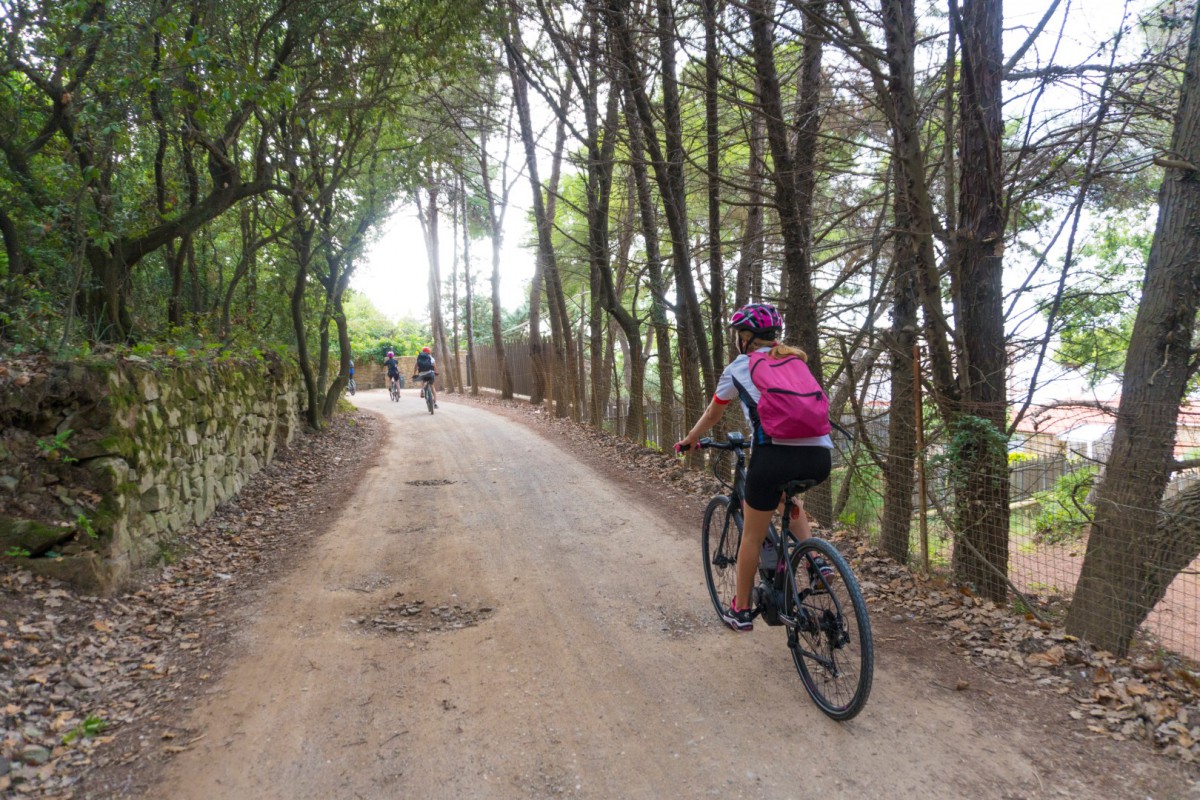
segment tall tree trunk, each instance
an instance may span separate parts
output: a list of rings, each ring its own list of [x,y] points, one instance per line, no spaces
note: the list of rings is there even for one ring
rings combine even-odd
[[[764,168],[761,142],[764,135],[762,114],[752,113],[748,144],[749,156],[747,186],[747,208],[742,237],[741,251],[736,276],[734,309],[739,308],[751,302],[761,302],[761,277],[764,252],[763,219],[763,206]]]
[[[651,323],[654,331],[659,383],[659,445],[661,449],[676,441],[673,413],[675,404],[673,363],[669,322],[667,314],[666,296],[667,286],[662,271],[656,208],[653,203],[645,157],[641,124],[633,107],[632,93],[625,78],[623,82],[626,110],[626,118],[631,155],[631,167],[646,258],[651,298]]]
[[[895,231],[893,242],[892,328],[888,340],[891,403],[888,418],[888,446],[883,468],[885,491],[881,538],[883,549],[900,563],[907,563],[909,556],[914,480],[916,433],[916,394],[914,353],[918,327],[915,271],[919,256],[919,244],[912,210],[915,202],[908,194],[909,183],[902,163],[897,160],[894,165],[895,195]],[[895,107],[903,107],[903,99],[896,96],[914,86],[915,0],[885,0],[883,8],[890,90]],[[900,150],[901,127],[892,125],[893,148]]]
[[[453,196],[454,231],[455,235],[451,245],[454,255],[452,261],[452,273],[450,282],[451,290],[451,331],[450,336],[451,362],[455,380],[456,389],[461,391],[463,387],[463,374],[461,368],[461,362],[459,340],[459,333],[458,274],[458,262],[459,254],[456,246],[458,215],[461,204],[459,199],[464,195],[463,183],[460,176],[458,182],[458,192]]]
[[[440,296],[441,285],[440,272],[439,211],[439,188],[434,175],[430,175],[428,181],[428,207],[422,207],[419,191],[417,195],[419,218],[424,232],[429,266],[428,290],[431,327],[433,338],[433,354],[438,363],[442,365],[443,389],[454,393],[456,387],[443,319]]]
[[[479,396],[479,381],[476,373],[473,292],[470,265],[470,234],[468,216],[469,207],[467,194],[465,189],[462,193],[463,240],[464,281],[467,351],[467,375],[470,382],[472,396]]]
[[[1006,355],[1002,277],[1004,240],[1001,90],[1003,67],[1001,0],[966,0],[962,12],[963,79],[961,89],[959,222],[951,255],[952,287],[962,319],[959,377],[962,394],[957,416],[950,421],[962,431],[971,430],[960,457],[966,474],[956,491],[956,508],[959,525],[953,555],[955,578],[974,586],[981,595],[999,603],[1007,600],[1008,514],[1009,483],[1006,438]]]
[[[1170,150],[1171,160],[1159,191],[1157,224],[1127,356],[1113,444],[1103,480],[1096,493],[1096,512],[1080,577],[1067,618],[1067,630],[1121,655],[1126,654],[1137,628],[1163,593],[1167,585],[1200,551],[1195,522],[1198,502],[1195,490],[1188,491],[1159,508],[1172,471],[1178,412],[1196,368],[1192,346],[1200,297],[1200,230],[1195,223],[1200,217],[1200,99],[1200,9],[1194,11],[1185,72]]]
[[[479,146],[481,178],[487,204],[492,256],[492,267],[490,280],[492,305],[491,320],[493,347],[497,359],[500,379],[501,397],[506,400],[512,400],[514,392],[512,375],[503,338],[500,297],[500,270],[503,239],[503,218],[507,211],[507,191],[502,179],[501,189],[505,208],[499,209],[500,202],[492,188],[486,135],[481,133]],[[530,312],[530,338],[532,343],[537,315],[531,293]],[[538,394],[535,383],[534,395]]]
[[[621,328],[629,342],[632,360],[636,365],[642,363],[642,356],[639,325],[635,317],[622,304],[614,282],[609,247],[609,215],[614,158],[619,120],[619,91],[610,92],[604,128],[600,133],[601,142],[591,142],[588,189],[589,197],[589,250],[593,276],[600,295],[600,303],[612,318]],[[641,416],[640,407],[643,401],[642,385],[630,386],[630,402],[638,404],[639,409],[635,433],[640,441],[641,433]],[[611,362],[603,358],[607,366],[601,371],[603,381],[610,381]],[[597,393],[597,402],[607,403],[608,391]],[[642,367],[634,366],[639,382]],[[613,355],[611,347],[607,356]]]
[[[304,380],[307,404],[306,413],[307,422],[312,430],[320,430],[321,424],[319,398],[316,379],[309,356],[305,323],[305,294],[311,267],[313,231],[309,225],[298,223],[293,238],[297,264],[293,284],[290,295],[290,309],[296,342],[298,363]],[[299,202],[293,198],[294,214],[299,210]]]
[[[713,376],[708,348],[701,344],[705,327],[701,316],[691,269],[684,183],[682,138],[677,86],[675,78],[674,25],[669,0],[658,0],[658,32],[662,65],[665,127],[667,147],[665,156],[655,133],[655,120],[638,60],[627,16],[628,0],[609,0],[609,22],[612,29],[615,58],[628,82],[642,135],[643,146],[649,152],[670,233],[677,300],[675,311],[678,330],[680,370],[683,387],[683,408],[685,419],[696,419],[702,411],[706,387],[711,394]],[[702,386],[701,377],[704,362],[708,364],[707,375],[709,386]]]
[[[540,260],[542,265],[542,274],[551,311],[551,324],[556,364],[556,383],[562,388],[565,405],[556,403],[555,414],[565,416],[569,413],[578,419],[577,389],[578,385],[575,369],[576,358],[572,341],[572,334],[552,239],[552,229],[543,195],[543,188],[539,179],[536,145],[527,93],[526,81],[517,62],[516,42],[508,47],[508,62],[514,90],[513,99],[517,108],[522,142],[526,159],[526,170],[531,186]]]
[[[724,328],[725,298],[721,222],[719,102],[718,89],[720,66],[717,43],[718,0],[704,0],[703,7],[705,38],[705,117],[709,254],[710,312],[710,336],[714,374],[723,371],[728,338]]]
[[[663,178],[670,192],[660,190],[667,210],[674,257],[676,290],[679,295],[683,314],[687,319],[686,331],[681,325],[680,334],[685,340],[683,348],[693,366],[684,370],[685,394],[692,394],[696,409],[702,408],[706,398],[715,390],[716,378],[710,352],[704,341],[705,327],[691,270],[690,241],[688,230],[687,195],[684,169],[687,159],[683,146],[682,119],[676,67],[676,39],[674,9],[671,0],[657,0],[657,28],[661,65],[661,89],[663,100],[663,133],[666,146],[666,158],[663,162]],[[697,367],[703,383],[697,386],[694,378]],[[646,127],[648,142],[652,128]]]
[[[820,126],[820,101],[822,38],[817,17],[823,3],[815,3],[813,13],[804,15],[804,41],[794,154],[789,147],[790,139],[784,113],[774,54],[774,0],[752,0],[746,4],[750,17],[759,100],[772,159],[776,203],[784,245],[786,284],[784,316],[790,338],[806,351],[810,368],[818,380],[824,380],[815,295],[812,284],[811,241],[812,207],[815,190],[816,151]],[[806,499],[806,506],[823,526],[833,523],[830,489],[827,483],[814,490]]]

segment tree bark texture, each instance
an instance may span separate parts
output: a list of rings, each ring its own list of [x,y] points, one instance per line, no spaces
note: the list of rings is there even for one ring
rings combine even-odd
[[[1009,523],[1009,480],[1005,440],[1007,407],[1004,297],[1002,283],[1004,236],[1001,91],[1003,68],[1001,0],[967,0],[962,10],[963,79],[961,83],[959,221],[951,253],[952,287],[962,322],[958,374],[961,398],[950,425],[965,419],[980,420],[987,424],[970,424],[971,433],[960,453],[967,476],[957,489],[955,500],[959,525],[953,555],[955,578],[974,587],[983,596],[997,602],[1006,602]]]
[[[1096,511],[1083,567],[1067,620],[1067,630],[1121,655],[1127,652],[1137,628],[1175,576],[1200,550],[1195,524],[1197,501],[1193,490],[1158,508],[1171,475],[1178,414],[1192,371],[1192,344],[1200,295],[1200,175],[1194,165],[1200,165],[1200,11],[1194,11],[1186,67],[1172,139],[1171,158],[1181,166],[1168,168],[1159,191],[1157,223],[1127,357],[1111,455],[1096,494]]]

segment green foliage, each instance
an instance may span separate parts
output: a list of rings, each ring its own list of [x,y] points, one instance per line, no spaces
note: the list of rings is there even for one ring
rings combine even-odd
[[[872,463],[860,463],[847,478],[843,469],[841,480],[851,479],[851,484],[845,505],[838,517],[838,522],[849,528],[858,528],[875,523],[880,519],[883,501],[882,492],[883,481],[881,471]]]
[[[414,355],[431,342],[432,337],[427,326],[409,318],[395,322],[389,321],[365,296],[355,292],[348,292],[344,302],[344,306],[351,343],[351,353],[357,364],[382,361],[389,349],[395,351],[398,356]]]
[[[96,715],[89,715],[85,720],[63,736],[62,741],[64,745],[68,745],[81,738],[91,738],[99,735],[107,729],[108,725],[107,721],[101,717]]]
[[[942,452],[929,459],[930,471],[943,475],[950,491],[947,511],[951,525],[958,527],[963,521],[959,516],[964,500],[969,502],[978,490],[993,488],[981,486],[979,476],[990,466],[1004,465],[991,477],[993,482],[1008,481],[1007,436],[990,421],[973,415],[961,415],[950,421],[946,427],[947,440]]]
[[[31,552],[26,548],[19,546],[11,546],[5,553],[6,556],[13,558],[27,558],[31,556]]]
[[[76,519],[76,528],[81,531],[90,539],[96,540],[100,536],[95,530],[91,520],[85,513],[79,513]]]
[[[1063,475],[1052,490],[1033,494],[1039,505],[1039,511],[1033,521],[1034,534],[1038,541],[1049,544],[1055,544],[1078,539],[1086,530],[1094,515],[1094,506],[1085,499],[1092,488],[1098,471],[1097,467],[1085,467]]]
[[[1073,271],[1069,284],[1065,287],[1059,312],[1059,346],[1054,356],[1057,363],[1081,371],[1093,386],[1103,380],[1119,376],[1123,370],[1141,286],[1153,236],[1153,229],[1148,220],[1129,219],[1128,215],[1114,215],[1105,219],[1097,232],[1097,239],[1080,250],[1081,261],[1088,267]]]
[[[58,460],[68,464],[78,462],[69,453],[68,441],[75,432],[71,429],[67,429],[58,433],[51,439],[38,439],[35,444],[42,452],[43,457],[52,460]]]

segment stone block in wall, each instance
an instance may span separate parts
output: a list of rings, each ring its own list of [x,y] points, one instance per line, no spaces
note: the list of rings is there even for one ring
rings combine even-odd
[[[159,511],[168,506],[169,500],[169,491],[164,485],[156,485],[141,494],[141,502],[142,510],[146,512],[154,512]]]

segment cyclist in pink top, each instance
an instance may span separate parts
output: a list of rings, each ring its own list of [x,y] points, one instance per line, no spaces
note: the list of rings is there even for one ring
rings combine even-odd
[[[744,507],[744,528],[737,560],[736,596],[722,618],[733,630],[746,631],[753,629],[751,596],[760,550],[767,534],[771,516],[777,509],[782,513],[782,486],[792,480],[824,481],[830,475],[832,442],[828,435],[803,439],[771,440],[769,444],[754,444],[749,460]],[[749,353],[768,352],[774,359],[796,354],[805,361],[808,357],[803,351],[777,342],[784,324],[776,307],[765,304],[750,304],[735,311],[730,320],[739,354],[723,371],[710,404],[686,436],[675,445],[677,451],[688,451],[720,419],[729,403],[739,396],[739,385],[756,404],[760,398],[749,373]],[[792,529],[801,541],[812,536],[807,517],[797,496],[791,509]],[[747,422],[753,428],[749,408],[743,400],[742,409]],[[821,571],[832,575],[832,569],[822,563]]]

